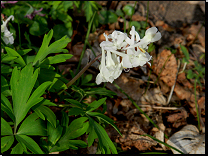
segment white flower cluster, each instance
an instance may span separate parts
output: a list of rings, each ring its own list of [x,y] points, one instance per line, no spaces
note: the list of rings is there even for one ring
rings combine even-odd
[[[151,57],[145,50],[149,49],[148,48],[148,44],[152,42],[158,41],[161,37],[161,33],[158,31],[156,27],[153,27],[146,30],[145,35],[141,40],[139,34],[135,31],[135,27],[133,25],[130,32],[130,37],[127,36],[127,34],[119,31],[115,31],[111,34],[107,36],[104,32],[104,34],[106,41],[101,42],[100,46],[102,51],[102,54],[101,63],[99,67],[100,72],[97,76],[96,78],[96,82],[98,85],[103,82],[112,82],[119,77],[122,72],[123,69],[131,68],[139,66],[143,66],[144,64],[148,63],[151,65],[148,61],[152,58]]]
[[[14,20],[14,16],[13,15],[9,16],[9,19],[8,17],[6,21],[2,21],[3,23],[1,26],[1,33],[4,33],[3,38],[2,38],[5,43],[6,44],[10,44],[8,43],[13,44],[14,43],[14,39],[12,35],[14,34],[12,33],[10,33],[10,32],[7,28],[6,26],[8,22],[10,19]]]

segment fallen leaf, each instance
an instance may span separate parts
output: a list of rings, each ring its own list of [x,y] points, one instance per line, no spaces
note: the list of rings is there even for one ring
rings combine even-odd
[[[164,135],[165,127],[163,123],[159,123],[158,126],[160,130],[157,131],[154,136],[156,136],[154,137],[161,141],[164,142]],[[164,144],[159,143],[160,145],[163,149],[164,150],[166,150],[166,148]]]
[[[158,56],[158,57],[156,61],[154,61],[154,67],[153,69],[156,74],[159,75],[160,71],[161,72],[159,79],[162,80],[170,87],[172,87],[174,85],[176,77],[177,71],[177,66],[176,59],[173,53],[172,55],[171,52],[172,51],[164,49],[166,50],[163,50]],[[164,68],[162,69],[162,68],[164,64],[165,64]],[[169,56],[169,60],[168,58]],[[167,60],[167,62],[165,61]],[[166,62],[166,64],[164,63]],[[162,70],[162,73],[161,71]]]
[[[190,88],[188,89],[192,89],[195,87],[187,80],[185,72],[182,73],[177,76],[177,82],[182,83],[184,86]]]
[[[132,147],[136,147],[139,151],[147,150],[151,148],[153,146],[157,145],[157,142],[150,138],[146,136],[140,136],[145,134],[145,133],[140,127],[140,126],[136,121],[132,122],[129,121],[121,122],[122,121],[118,122],[118,127],[121,132],[123,135],[123,137],[119,136],[115,141],[117,143],[121,144],[121,149],[125,151],[132,148]]]
[[[152,88],[148,90],[147,90],[146,94],[142,95],[141,99],[141,103],[144,104],[155,104],[162,105],[166,105],[166,99],[163,95],[163,94],[160,89],[159,87],[157,88],[153,88],[152,90]]]
[[[173,123],[173,127],[177,128],[183,125],[186,125],[187,124],[186,120],[189,115],[188,114],[186,110],[184,109],[180,109],[179,112],[172,114],[166,117],[167,118],[167,122]]]
[[[203,134],[201,135],[196,127],[197,126],[192,125],[188,125],[182,128],[182,129],[171,136],[167,142],[167,144],[168,144],[178,149],[184,153],[185,154],[205,154],[205,134]],[[179,152],[171,148],[172,152],[175,154],[180,154]]]
[[[175,30],[176,29],[172,27],[165,23],[164,21],[158,20],[155,25],[155,26],[159,27],[157,26],[161,26],[164,30],[171,32]]]

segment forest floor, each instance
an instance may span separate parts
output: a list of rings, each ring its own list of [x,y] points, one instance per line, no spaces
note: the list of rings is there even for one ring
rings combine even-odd
[[[200,125],[200,135],[204,133],[205,113],[205,77],[200,78],[201,86],[197,83],[194,87],[195,78],[187,78],[188,71],[192,70],[193,73],[200,74],[195,68],[196,66],[195,61],[203,67],[205,66],[205,50],[205,1],[149,1],[149,7],[148,22],[151,27],[156,26],[163,36],[158,42],[154,43],[155,49],[150,54],[153,58],[150,66],[132,68],[129,72],[124,72],[115,82],[128,96],[121,92],[114,84],[109,83],[105,84],[108,89],[113,91],[118,94],[113,98],[107,98],[107,110],[105,114],[115,121],[117,126],[123,135],[119,135],[114,128],[110,126],[106,127],[107,132],[112,141],[116,144],[118,152],[127,154],[132,153],[138,153],[154,151],[161,151],[165,153],[172,153],[171,149],[161,144],[146,136],[140,135],[148,134],[164,142],[166,142],[174,133],[179,132],[185,125],[195,125],[198,129],[197,113],[195,105],[195,99],[198,105]],[[68,61],[71,63],[67,65],[60,65],[59,69],[65,69],[66,72],[76,66],[85,42],[82,42],[83,34],[79,27],[73,31],[76,32],[72,37],[72,41],[68,48],[70,52],[74,57]],[[97,54],[101,52],[99,45],[104,40],[103,32],[109,34],[116,30],[123,31],[122,23],[123,19],[118,19],[117,23],[111,24],[97,29],[95,33],[90,34],[89,39],[93,49]],[[132,21],[146,21],[147,7],[147,1],[140,1],[136,3],[134,15],[132,17]],[[108,9],[118,10],[127,4],[134,6],[134,1],[118,1],[109,2],[100,0],[99,4]],[[63,153],[74,153],[78,154],[85,153],[96,153],[97,142],[95,142],[90,148],[82,149],[75,151],[69,150]],[[100,63],[97,62],[85,72],[93,74],[93,81],[100,70],[96,69]],[[133,105],[131,99],[140,107],[159,128],[159,130]],[[185,56],[181,49],[180,45],[185,46],[189,54],[189,63],[185,64],[182,60]],[[83,67],[89,60],[89,48],[85,53],[82,63]],[[89,96],[88,101],[94,101]],[[128,21],[126,27],[128,30]],[[193,91],[196,86],[196,92]]]

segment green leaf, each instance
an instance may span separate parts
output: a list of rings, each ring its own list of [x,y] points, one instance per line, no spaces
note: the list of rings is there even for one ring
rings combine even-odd
[[[89,132],[88,139],[88,147],[90,147],[93,143],[96,138],[98,138],[98,137],[94,129],[94,126],[91,124],[89,124],[89,127],[87,131]]]
[[[2,153],[8,150],[12,145],[14,141],[14,136],[4,136],[6,137],[1,137],[1,153]]]
[[[74,137],[75,136],[70,135],[76,133],[76,131],[80,130],[83,126],[85,121],[89,118],[85,117],[80,117],[80,118],[73,120],[71,123],[68,127],[66,131],[66,134],[62,137],[64,138],[73,139]]]
[[[10,66],[3,64],[1,64],[1,74],[6,73],[8,73],[12,72],[12,68]]]
[[[117,9],[116,12],[117,15],[121,17],[125,16],[124,15],[124,14],[121,10]]]
[[[69,37],[73,36],[72,35],[72,32],[73,30],[66,27],[65,24],[58,24],[53,27],[54,33],[53,38],[54,36],[55,40],[59,40],[60,39],[64,36],[67,35]]]
[[[74,108],[70,108],[68,114],[68,116],[77,115],[83,114],[84,113],[83,109],[78,108],[76,107],[72,107]]]
[[[85,76],[81,83],[81,85],[83,85],[91,81],[93,76],[91,75],[93,74],[89,74]]]
[[[155,49],[155,45],[152,43],[151,42],[148,48],[147,52],[151,52]]]
[[[84,1],[84,7],[83,8],[85,12],[86,18],[86,22],[89,22],[92,17],[94,12],[98,9],[96,5],[96,2],[92,1]]]
[[[24,59],[26,63],[26,64],[33,63],[34,59],[35,59],[36,55],[28,56],[30,55],[26,55],[25,54]]]
[[[30,25],[29,32],[30,34],[35,36],[39,36],[44,34],[45,33],[49,30],[46,24],[42,23],[43,22],[39,20],[38,22],[36,21],[35,20],[31,26]]]
[[[20,135],[34,135],[45,136],[47,135],[46,128],[44,121],[40,119],[36,113],[33,113],[27,117],[22,123],[19,128],[17,134]]]
[[[101,106],[106,100],[108,98],[103,98],[97,101],[94,101],[90,104],[89,105],[86,109],[88,112],[89,110],[89,112],[94,110]]]
[[[26,65],[22,57],[20,56],[22,55],[20,55],[14,50],[8,47],[5,47],[5,49],[10,57],[16,57],[18,58],[14,60],[14,61],[22,66],[22,67]]]
[[[113,154],[117,154],[117,152],[116,148],[113,143],[110,139],[107,133],[104,128],[92,119],[89,117],[88,116],[90,123],[90,125],[93,125],[96,133],[97,134],[100,146],[103,148],[106,154],[110,154],[110,151],[111,149],[111,151]],[[110,149],[109,151],[109,147]]]
[[[33,49],[25,49],[23,50],[17,50],[17,51],[21,56],[24,55],[25,55]]]
[[[11,56],[7,55],[1,59],[1,63],[9,62],[18,58],[18,56]]]
[[[34,66],[37,62],[40,62],[49,54],[53,53],[68,52],[68,50],[62,48],[65,48],[70,41],[70,39],[65,36],[60,39],[61,40],[56,41],[49,46],[49,43],[53,35],[53,30],[52,30],[46,35],[45,33],[44,37],[43,42],[37,54],[33,63]]]
[[[28,100],[26,105],[31,106],[31,107],[43,100],[43,97],[39,97],[43,95],[46,89],[51,83],[52,82],[45,82],[41,84],[32,94]]]
[[[114,23],[116,22],[118,17],[117,16],[114,12],[107,10],[102,10],[104,11],[100,11],[99,23],[103,24]]]
[[[141,28],[141,24],[139,22],[135,21],[132,21],[128,24],[130,24],[130,27],[134,26],[136,31],[139,31]]]
[[[10,82],[12,93],[13,108],[15,119],[16,117],[16,127],[21,122],[26,115],[29,110],[35,103],[29,103],[32,105],[28,105],[27,102],[28,99],[34,86],[38,76],[38,69],[35,70],[34,75],[33,72],[34,68],[33,68],[31,63],[30,63],[21,70],[21,73],[16,66],[13,70]]]
[[[65,99],[66,101],[72,104],[74,104],[74,105],[79,107],[82,108],[83,106],[81,103],[75,100],[71,99]]]
[[[66,130],[66,132],[62,138],[60,138],[60,139],[56,144],[50,151],[50,152],[59,151],[63,151],[69,149],[67,148],[72,148],[77,149],[76,147],[69,144],[69,140],[80,136],[85,133],[89,125],[89,123],[83,123],[89,118],[85,117],[80,117],[80,118],[73,120]]]
[[[180,44],[180,46],[181,50],[185,56],[185,58],[183,58],[183,63],[185,63],[185,62],[189,63],[189,58],[190,60],[188,49],[187,51],[186,47]]]
[[[68,59],[69,59],[74,55],[68,54],[60,54],[50,57],[48,57],[43,61],[44,62],[40,64],[55,64],[59,63],[64,62]]]
[[[81,147],[82,148],[86,148],[87,147],[87,143],[81,140],[68,140],[70,141],[68,142],[74,146]]]
[[[43,120],[45,120],[45,117],[42,112],[38,109],[34,109],[32,108],[34,111],[38,116],[39,117]],[[37,106],[37,105],[36,104],[36,106]]]
[[[114,123],[115,121],[104,115],[100,113],[96,112],[87,112],[87,114],[91,116],[95,116],[102,119],[102,120],[111,125],[115,128],[118,133],[122,136],[122,135],[118,128],[117,127]]]
[[[5,95],[6,96],[11,96],[11,91],[10,91],[8,83],[4,76],[1,75],[1,93]]]
[[[15,121],[15,119],[13,111],[11,104],[7,98],[2,94],[1,95],[1,107],[2,105],[1,109],[6,112],[9,117],[14,121]]]
[[[61,111],[62,115],[61,124],[61,126],[66,127],[68,127],[69,123],[69,117],[65,111]]]
[[[85,93],[89,95],[98,94],[99,95],[103,95],[111,97],[113,97],[113,95],[117,95],[115,92],[108,90],[105,88],[89,88],[85,90]]]
[[[190,68],[187,73],[187,77],[188,79],[192,79],[194,76],[194,74]]]
[[[6,122],[2,117],[1,120],[1,135],[13,135],[12,129],[8,123],[7,124],[7,120]]]
[[[44,113],[44,115],[49,122],[55,127],[56,127],[56,116],[53,111],[49,108],[45,106],[41,105],[35,109],[36,111],[36,109],[39,110],[43,115]]]
[[[126,5],[123,7],[123,11],[124,11],[126,15],[131,16],[134,14],[134,7],[133,7],[130,5]]]
[[[62,126],[58,124],[58,123],[57,121],[57,125],[56,129],[55,127],[50,124],[52,123],[47,122],[47,130],[48,134],[47,132],[48,136],[48,141],[51,142],[52,145],[55,145],[56,143],[60,138],[62,134],[63,128]]]
[[[39,83],[43,83],[47,81],[51,81],[52,83],[48,89],[49,91],[53,92],[58,91],[62,89],[67,89],[67,87],[65,83],[60,80],[62,76],[54,71],[53,70],[45,69],[41,68],[40,71],[40,73],[38,79]]]
[[[23,144],[24,147],[24,144],[27,148],[35,154],[44,154],[44,153],[36,142],[31,138],[25,135],[15,135],[15,137],[19,143]]]
[[[12,150],[10,154],[23,154],[24,149],[20,143],[16,143],[18,144],[16,146],[12,148]]]
[[[57,106],[57,105],[49,100],[45,99],[44,99],[42,103],[43,105],[52,106]]]
[[[70,7],[74,8],[73,7],[73,1],[63,1],[63,6],[65,11],[67,12]]]

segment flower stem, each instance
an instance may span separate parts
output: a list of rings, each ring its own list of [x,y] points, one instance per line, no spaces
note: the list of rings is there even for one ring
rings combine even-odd
[[[98,58],[102,56],[102,54],[100,54],[96,57],[83,68],[71,81],[66,84],[66,85],[68,89],[70,85],[71,86],[79,77],[81,77],[82,74],[95,62]],[[59,92],[58,95],[59,95],[65,90],[63,90]]]

